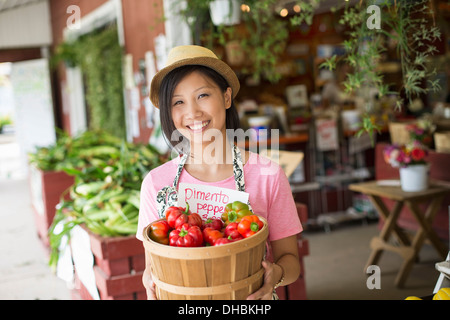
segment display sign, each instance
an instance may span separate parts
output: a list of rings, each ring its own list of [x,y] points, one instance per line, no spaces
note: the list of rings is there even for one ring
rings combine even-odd
[[[240,201],[244,203],[248,203],[249,195],[248,193],[239,191],[232,189],[223,188],[196,184],[180,183],[178,193],[178,206],[185,207],[187,202],[192,212],[196,212],[204,219],[213,218],[220,219],[223,212],[224,212],[226,204],[236,201]]]
[[[338,136],[337,123],[336,119],[317,119],[315,123],[316,125],[316,139],[317,149],[321,151],[325,151],[336,150],[339,148]]]

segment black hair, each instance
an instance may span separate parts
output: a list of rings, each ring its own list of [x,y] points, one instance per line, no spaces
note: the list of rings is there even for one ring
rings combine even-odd
[[[200,65],[186,65],[173,70],[166,75],[161,82],[159,93],[159,101],[161,128],[166,140],[178,153],[187,153],[182,149],[190,147],[183,144],[183,136],[180,135],[178,141],[173,141],[173,132],[177,130],[173,122],[171,108],[171,103],[175,88],[183,78],[195,71],[199,72],[211,79],[224,93],[230,86],[223,76],[214,70],[208,67]],[[235,130],[240,128],[240,122],[237,110],[234,103],[234,100],[232,99],[230,108],[226,109],[226,129],[231,129]]]

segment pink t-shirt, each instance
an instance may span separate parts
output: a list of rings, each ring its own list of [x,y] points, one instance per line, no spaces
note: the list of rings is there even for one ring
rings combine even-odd
[[[279,165],[262,157],[255,153],[250,152],[250,156],[244,167],[245,190],[249,195],[249,201],[254,213],[267,219],[269,228],[269,241],[277,240],[294,235],[302,231],[302,226],[300,222],[288,180],[284,172]],[[136,237],[141,240],[143,240],[142,232],[145,227],[155,220],[159,219],[157,212],[156,201],[157,192],[166,186],[171,186],[175,177],[180,158],[178,157],[154,169],[147,174],[143,181],[141,189],[141,198],[138,227]],[[183,169],[178,183],[185,183],[206,185],[236,190],[234,175],[222,181],[212,182],[206,182],[196,179]]]

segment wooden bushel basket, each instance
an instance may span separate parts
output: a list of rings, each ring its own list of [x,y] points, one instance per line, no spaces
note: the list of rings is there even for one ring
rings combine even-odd
[[[260,231],[251,237],[227,244],[218,246],[187,248],[159,244],[151,240],[148,235],[149,225],[143,230],[145,253],[150,258],[152,267],[152,278],[156,285],[156,294],[158,299],[163,300],[245,300],[247,296],[260,288],[263,282],[264,269],[261,264],[265,254],[268,231],[267,221],[263,218],[259,217],[265,224]]]

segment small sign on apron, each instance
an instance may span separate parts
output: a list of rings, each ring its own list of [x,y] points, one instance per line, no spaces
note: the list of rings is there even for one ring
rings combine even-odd
[[[251,210],[249,199],[249,194],[245,192],[245,188],[243,164],[239,149],[235,145],[232,146],[233,156],[233,170],[235,181],[236,190],[202,185],[191,185],[184,183],[178,184],[179,179],[185,163],[187,159],[187,155],[182,155],[173,184],[165,187],[158,191],[156,200],[159,218],[164,218],[166,209],[171,206],[186,206],[186,202],[188,202],[192,212],[196,212],[203,218],[220,218],[226,205],[231,202],[240,201],[248,204]]]
[[[186,203],[189,203],[190,210],[199,214],[204,220],[211,218],[220,219],[223,212],[227,204],[236,201],[240,201],[244,203],[248,203],[249,195],[248,193],[231,189],[217,187],[204,185],[183,183],[179,183],[178,198],[178,206],[186,207]]]

